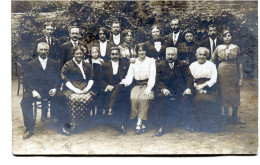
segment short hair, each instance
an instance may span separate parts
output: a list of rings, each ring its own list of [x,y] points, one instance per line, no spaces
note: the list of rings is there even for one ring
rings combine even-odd
[[[159,30],[161,33],[161,27],[158,25],[156,24],[152,26],[150,30],[151,33],[154,28],[160,29]]]
[[[216,28],[218,27],[214,24],[210,24],[208,27],[208,31],[209,29],[210,28]]]
[[[199,47],[198,49],[197,47],[196,53],[196,57],[200,51],[205,51],[207,58],[209,57],[209,51],[210,53],[209,49],[208,49],[205,47]]]
[[[173,18],[172,17],[171,22],[174,20],[178,20],[179,22],[180,27],[181,25],[181,21],[179,17],[180,16],[177,16]]]
[[[139,43],[138,45],[137,43],[136,50],[136,54],[138,54],[138,50],[141,48],[145,51],[147,52],[148,50],[148,48],[146,44],[144,43]]]
[[[117,19],[113,19],[111,25],[112,26],[114,24],[119,24],[121,27],[119,20]]]
[[[127,29],[122,32],[122,37],[124,38],[129,32],[133,35],[132,36],[134,35],[132,30],[131,29]]]
[[[102,31],[105,33],[107,39],[109,37],[109,33],[107,29],[108,28],[102,27],[98,29],[98,32],[96,38],[99,39],[99,32]]]
[[[79,29],[80,32],[80,28],[76,26],[72,26],[70,27],[69,28],[69,33],[71,33],[71,30],[74,28]]]
[[[120,48],[116,46],[114,46],[110,48],[110,55],[112,50],[117,50],[120,56]]]
[[[183,31],[184,36],[188,33],[190,33],[194,35],[195,35],[195,33],[192,29],[188,28],[186,29],[185,29],[184,33]]]
[[[177,55],[178,53],[178,51],[176,47],[167,47],[166,50],[166,54],[168,50],[172,50],[176,51]]]
[[[49,46],[47,42],[40,42],[39,44],[38,42],[37,49],[38,49],[40,45],[44,45],[48,47],[49,50]]]
[[[86,53],[84,51],[84,47],[82,46],[75,46],[72,50],[72,54],[74,55],[77,50],[80,50],[84,53],[82,54]]]
[[[44,30],[47,26],[51,26],[54,27],[53,22],[45,22],[43,25]]]
[[[222,37],[225,37],[228,33],[232,36],[233,36],[231,30],[229,29],[224,29],[222,32]]]

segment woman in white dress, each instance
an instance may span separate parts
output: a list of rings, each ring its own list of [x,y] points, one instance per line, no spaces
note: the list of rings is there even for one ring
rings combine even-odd
[[[136,134],[141,134],[141,133],[146,131],[146,128],[144,124],[143,125],[143,120],[147,121],[147,116],[149,108],[150,108],[151,102],[154,98],[154,93],[152,90],[155,84],[156,70],[155,60],[146,56],[146,52],[148,51],[146,44],[142,43],[141,43],[137,45],[136,49],[138,56],[138,58],[136,58],[135,63],[131,63],[127,74],[126,78],[121,81],[121,84],[125,84],[123,85],[128,86],[133,82],[133,78],[135,81],[135,86],[132,88],[130,96],[131,104],[131,114],[130,119],[134,119],[137,117],[138,120],[136,126]]]
[[[222,122],[221,117],[221,105],[218,100],[218,96],[216,84],[217,80],[217,72],[216,65],[213,63],[207,60],[207,59],[209,55],[209,51],[207,48],[203,47],[199,47],[196,52],[197,61],[193,62],[189,67],[192,75],[193,75],[194,79],[194,86],[196,90],[194,100],[194,106],[197,113],[198,118],[200,126],[200,131],[211,132],[217,132],[220,130]]]

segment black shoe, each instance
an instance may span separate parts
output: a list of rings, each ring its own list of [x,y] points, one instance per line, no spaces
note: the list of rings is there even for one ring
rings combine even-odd
[[[34,131],[32,130],[28,130],[26,131],[25,131],[23,135],[23,139],[27,139],[31,137],[34,133]]]
[[[147,132],[147,128],[143,125],[141,126],[142,128],[142,133],[143,133]]]
[[[126,130],[123,125],[122,126],[119,130],[120,133],[122,134],[126,134]]]
[[[230,120],[231,125],[232,124],[240,125],[244,125],[247,124],[238,117],[231,117]]]
[[[164,134],[164,130],[163,127],[160,127],[155,135],[155,136],[159,137],[163,135]]]
[[[138,129],[137,127],[135,132],[138,136],[139,135],[143,132],[142,131],[140,127],[142,127],[140,125],[136,126],[140,128]]]

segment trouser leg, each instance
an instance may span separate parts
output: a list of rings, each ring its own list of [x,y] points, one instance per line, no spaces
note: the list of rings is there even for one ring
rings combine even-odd
[[[33,108],[32,104],[34,100],[32,96],[32,94],[26,93],[25,93],[20,104],[22,109],[23,116],[24,122],[24,126],[25,124],[26,129],[31,131],[34,130],[35,122],[35,120],[33,114]]]

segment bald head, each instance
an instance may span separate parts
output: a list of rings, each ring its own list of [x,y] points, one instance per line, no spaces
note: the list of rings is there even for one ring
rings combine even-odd
[[[173,47],[167,47],[166,50],[166,60],[171,63],[176,61],[178,57],[178,53],[177,48]]]

